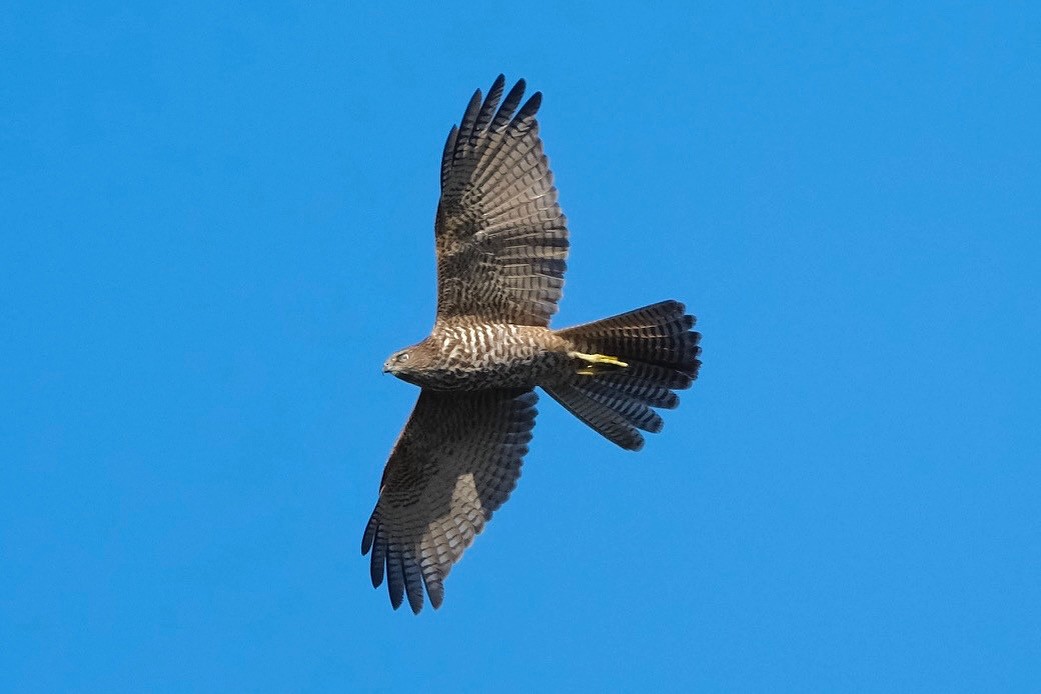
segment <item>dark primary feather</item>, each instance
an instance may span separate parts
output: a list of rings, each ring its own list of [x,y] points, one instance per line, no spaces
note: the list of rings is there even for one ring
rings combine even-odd
[[[537,92],[521,106],[525,86],[522,79],[502,98],[505,80],[500,74],[484,99],[479,89],[470,100],[458,127],[453,127],[445,143],[441,170],[442,191],[435,226],[438,267],[438,317],[471,316],[487,321],[547,326],[561,294],[568,247],[567,223],[558,203],[557,194],[539,136],[535,116],[542,98]]]
[[[443,580],[466,549],[515,487],[537,412],[535,405],[537,398],[533,390],[493,390],[452,393],[423,390],[386,466],[378,502],[363,534],[362,554],[371,553],[370,572],[373,585],[378,587],[386,578],[392,606],[398,608],[406,595],[412,610],[418,613],[422,607],[424,585],[434,608],[441,605],[444,593]]]

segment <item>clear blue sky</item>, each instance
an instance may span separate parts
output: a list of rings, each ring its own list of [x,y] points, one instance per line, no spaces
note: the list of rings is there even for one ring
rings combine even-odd
[[[587,690],[1024,690],[1041,688],[1041,328],[1041,11],[1035,3],[874,3],[859,11],[761,3],[711,9],[686,3],[456,4],[449,9],[362,10],[337,4],[179,3],[168,8],[40,2],[7,9],[0,18],[0,553],[0,691],[270,691]],[[380,371],[385,356],[427,333],[435,310],[432,232],[441,144],[473,91],[503,72],[544,92],[541,127],[573,238],[559,327],[671,297],[686,301],[704,333],[703,375],[639,455],[613,448],[545,397],[519,488],[449,578],[444,608],[414,616],[371,588],[359,545],[387,455],[417,392]]]

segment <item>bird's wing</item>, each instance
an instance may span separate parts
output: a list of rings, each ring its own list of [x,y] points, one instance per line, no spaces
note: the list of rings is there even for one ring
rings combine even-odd
[[[535,420],[537,395],[531,390],[497,390],[451,393],[423,390],[384,470],[378,501],[363,535],[362,554],[371,553],[371,575],[373,586],[378,587],[386,575],[392,606],[397,609],[406,593],[412,610],[418,614],[423,604],[423,584],[435,609],[443,601],[443,581],[455,563],[514,488]]]
[[[561,295],[568,248],[567,220],[561,211],[535,118],[542,96],[537,92],[517,110],[525,90],[524,80],[518,81],[499,106],[505,79],[500,74],[483,102],[480,89],[475,92],[459,125],[452,128],[445,145],[441,170],[441,193],[435,225],[438,278],[438,319],[470,315],[486,321],[547,326]]]

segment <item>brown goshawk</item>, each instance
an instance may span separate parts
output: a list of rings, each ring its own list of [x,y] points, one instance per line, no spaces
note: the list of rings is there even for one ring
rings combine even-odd
[[[602,320],[562,330],[547,327],[561,295],[569,237],[535,119],[542,97],[537,92],[521,105],[525,82],[519,81],[503,98],[505,78],[500,75],[484,99],[479,89],[468,104],[460,124],[452,128],[445,144],[441,168],[441,195],[436,215],[437,309],[435,326],[428,338],[389,357],[383,370],[422,388],[419,397],[384,470],[377,503],[363,535],[362,553],[371,553],[371,581],[376,588],[386,578],[393,607],[398,608],[406,595],[414,613],[422,609],[425,589],[435,609],[443,602],[445,576],[515,487],[536,416],[534,387],[540,387],[591,428],[624,449],[639,450],[644,441],[640,431],[659,432],[664,424],[654,408],[675,408],[679,400],[673,391],[689,387],[699,370],[699,333],[691,331],[695,320],[678,301],[666,301]]]

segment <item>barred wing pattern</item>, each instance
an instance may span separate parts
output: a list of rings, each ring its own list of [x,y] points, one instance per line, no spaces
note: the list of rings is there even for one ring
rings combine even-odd
[[[480,89],[475,92],[458,127],[453,127],[445,144],[441,172],[441,193],[435,225],[438,278],[438,319],[467,315],[484,321],[547,326],[561,295],[568,248],[568,232],[534,118],[542,99],[538,91],[514,114],[526,88],[523,80],[517,82],[499,106],[506,80],[500,74],[482,103]]]
[[[417,613],[422,609],[424,583],[432,605],[439,608],[444,596],[443,581],[455,563],[514,489],[535,421],[537,395],[531,390],[494,390],[454,393],[423,390],[385,468],[378,502],[363,535],[362,554],[371,553],[370,569],[373,586],[378,587],[386,576],[392,607],[399,608],[406,593],[412,610]]]

